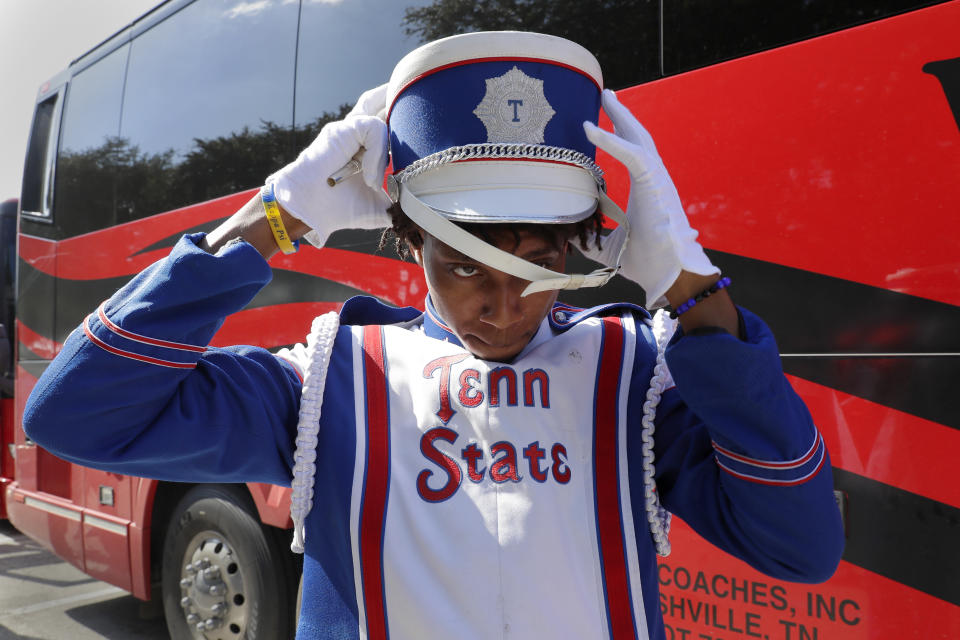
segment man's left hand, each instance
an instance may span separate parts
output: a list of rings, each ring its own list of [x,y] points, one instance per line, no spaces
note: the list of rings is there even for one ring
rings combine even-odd
[[[697,232],[690,226],[676,189],[658,153],[652,137],[627,108],[620,103],[612,91],[604,90],[601,104],[615,127],[615,133],[607,132],[588,122],[584,123],[585,132],[589,140],[622,163],[630,172],[631,186],[626,214],[631,227],[629,241],[622,258],[622,274],[642,286],[646,294],[647,308],[654,309],[668,304],[665,294],[684,272],[708,276],[718,274],[720,269],[711,264],[697,240]]]

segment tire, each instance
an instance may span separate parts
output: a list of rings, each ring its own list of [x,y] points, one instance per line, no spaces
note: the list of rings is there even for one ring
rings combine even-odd
[[[298,570],[283,531],[260,523],[251,499],[242,486],[198,485],[187,492],[174,510],[164,538],[161,575],[164,612],[171,640],[281,640],[294,637]]]

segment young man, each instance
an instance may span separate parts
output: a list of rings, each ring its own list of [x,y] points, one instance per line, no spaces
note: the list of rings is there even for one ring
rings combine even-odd
[[[704,255],[649,135],[603,86],[599,66],[588,52],[567,40],[535,34],[505,32],[462,35],[425,45],[400,61],[388,85],[366,93],[346,120],[331,124],[295,162],[269,178],[265,191],[213,232],[188,237],[89,316],[38,383],[24,414],[30,437],[64,458],[106,469],[173,480],[289,483],[293,471],[295,544],[305,546],[303,605],[298,638],[663,638],[655,558],[668,552],[669,511],[680,515],[708,540],[775,578],[824,581],[836,567],[843,545],[827,453],[807,410],[782,375],[774,340],[760,318],[734,306],[717,271]],[[304,235],[320,247],[335,228],[388,226],[424,269],[429,289],[425,312],[391,308],[365,297],[348,301],[340,314],[317,319],[306,344],[276,356],[252,347],[204,348],[226,315],[242,308],[271,277],[265,259]],[[556,303],[557,289],[602,285],[617,270],[644,286],[650,308],[671,304],[681,323],[663,357],[646,311],[628,303],[581,310]],[[592,158],[596,144],[627,166],[633,181],[626,216],[607,197]],[[562,273],[571,241],[612,267],[585,274]],[[360,156],[363,173],[331,186],[325,181]],[[598,210],[620,223],[598,248]],[[601,101],[617,132],[604,132],[595,125]],[[392,166],[388,196],[381,190],[389,139]]]

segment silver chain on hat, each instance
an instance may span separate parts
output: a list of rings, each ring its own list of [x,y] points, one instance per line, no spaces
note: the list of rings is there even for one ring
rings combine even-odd
[[[476,143],[451,147],[416,160],[394,175],[398,183],[402,184],[427,171],[446,164],[463,160],[494,159],[523,159],[558,162],[577,166],[586,170],[591,174],[601,190],[605,191],[606,187],[602,169],[590,158],[581,152],[561,147],[533,144],[513,143]]]

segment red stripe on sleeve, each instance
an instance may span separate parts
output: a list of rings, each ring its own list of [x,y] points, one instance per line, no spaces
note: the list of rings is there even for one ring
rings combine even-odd
[[[199,353],[204,353],[207,349],[206,347],[162,340],[140,335],[123,329],[111,321],[106,315],[104,311],[105,302],[99,306],[97,311],[99,319],[109,330],[119,335],[128,339],[146,344],[173,349],[189,351]]]
[[[802,484],[806,482],[817,475],[822,468],[826,459],[825,450],[821,449],[821,457],[815,469],[802,477],[786,480],[769,479],[742,473],[733,470],[721,463],[719,459],[715,459],[716,464],[724,471],[729,474],[740,479],[760,484],[771,486],[794,486]]]
[[[799,467],[805,464],[812,459],[819,447],[821,436],[817,430],[812,445],[804,455],[794,460],[781,462],[766,461],[736,453],[721,446],[714,441],[711,442],[715,450],[724,455],[735,460],[758,467],[768,469],[789,469]]]
[[[191,369],[196,367],[196,363],[184,363],[159,359],[146,356],[127,351],[108,345],[94,335],[88,326],[89,320],[89,315],[83,325],[84,332],[89,340],[97,346],[113,354],[127,358],[164,367],[186,369]]]

